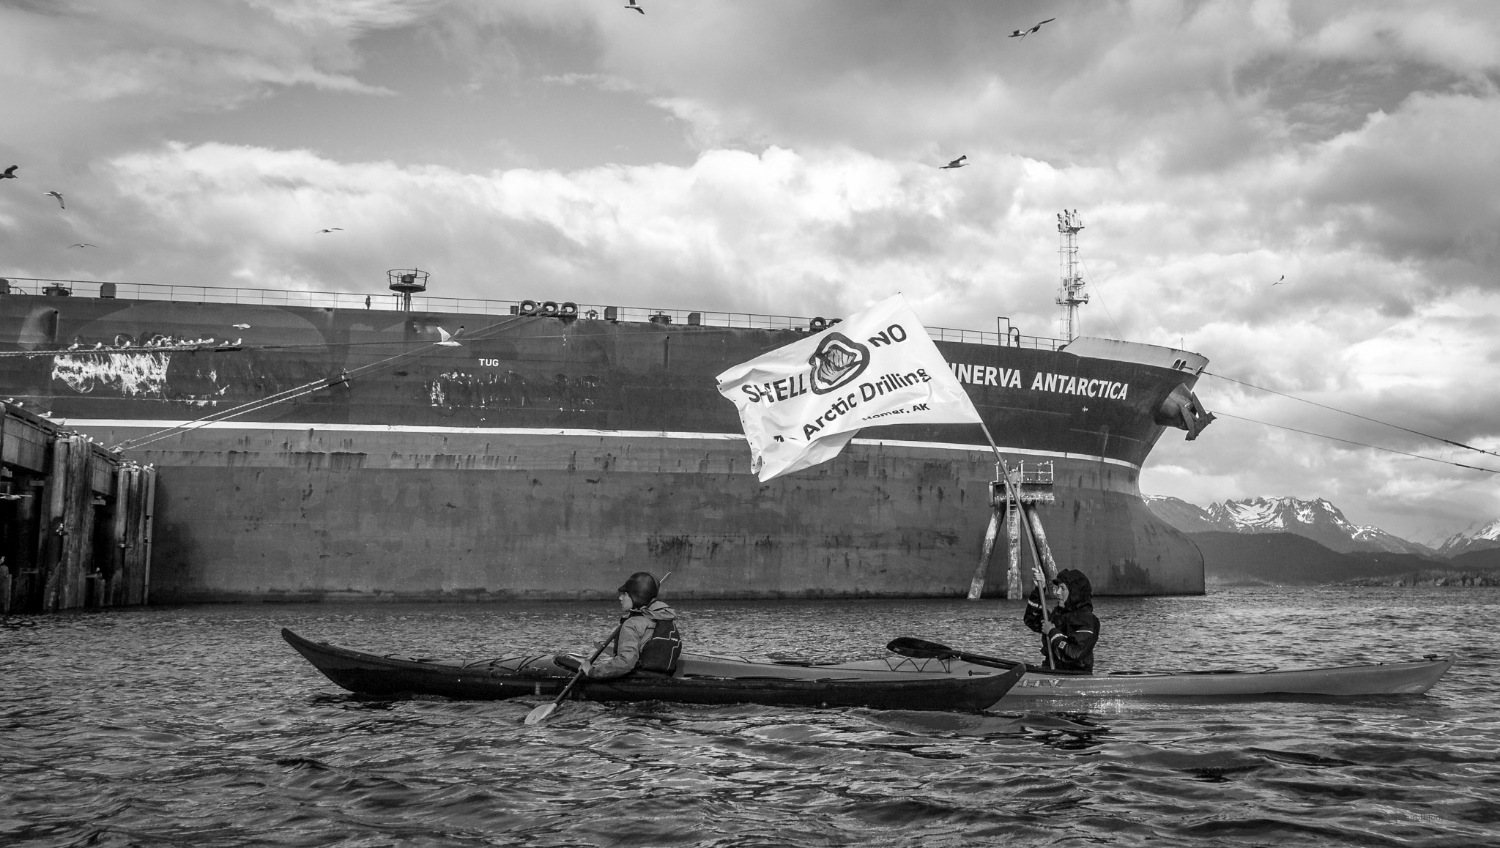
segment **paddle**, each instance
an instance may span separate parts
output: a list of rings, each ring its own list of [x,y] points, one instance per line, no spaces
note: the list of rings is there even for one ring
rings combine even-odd
[[[887,644],[887,650],[900,655],[915,658],[959,659],[973,664],[1005,669],[1013,669],[1025,663],[963,652],[938,643],[912,637],[898,637]]]
[[[585,667],[580,665],[576,673],[553,702],[541,705],[531,711],[524,719],[524,725],[534,725],[542,722],[552,715],[585,675]],[[609,645],[617,639],[625,621],[623,618],[620,623],[588,660],[591,666]],[[667,572],[657,583],[658,594],[665,581],[672,573]]]
[[[572,678],[553,702],[541,705],[533,709],[524,719],[524,725],[534,725],[546,720],[568,696],[576,685],[585,675],[585,669],[584,665],[579,665],[578,669]],[[609,645],[617,639],[624,622],[623,620],[593,654],[589,660],[590,665],[598,658]]]

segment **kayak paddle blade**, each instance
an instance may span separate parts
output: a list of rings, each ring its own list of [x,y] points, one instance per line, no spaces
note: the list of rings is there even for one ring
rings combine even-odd
[[[900,655],[915,658],[950,658],[958,656],[958,652],[947,646],[925,640],[912,637],[898,637],[887,644],[887,650]]]
[[[544,721],[554,713],[558,705],[556,702],[550,702],[539,706],[528,713],[524,720],[524,725],[535,725]]]
[[[912,637],[899,637],[886,644],[888,650],[899,655],[914,658],[957,659],[974,664],[1003,669],[1011,669],[1023,664],[1018,662],[960,651],[938,643]]]

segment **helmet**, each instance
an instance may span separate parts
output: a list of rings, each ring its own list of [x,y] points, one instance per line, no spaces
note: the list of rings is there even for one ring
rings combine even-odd
[[[652,574],[643,571],[632,574],[626,582],[619,587],[618,592],[626,594],[630,596],[633,608],[642,608],[647,606],[656,598],[658,590],[658,583]]]

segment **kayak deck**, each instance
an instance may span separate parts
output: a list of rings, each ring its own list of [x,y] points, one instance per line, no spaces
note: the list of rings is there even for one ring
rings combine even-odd
[[[1085,675],[1074,675],[1029,666],[1026,676],[1004,696],[1004,705],[1028,700],[1175,697],[1239,697],[1273,695],[1354,696],[1422,694],[1432,687],[1452,665],[1453,657],[1430,655],[1421,660],[1359,664],[1324,668],[1292,669],[1132,672]]]
[[[826,706],[921,710],[983,710],[995,704],[1026,674],[1023,664],[1000,668],[952,660],[893,657],[845,663],[806,664],[684,654],[673,674],[638,671],[617,679],[582,680],[572,693],[577,698],[601,701],[661,701],[702,704],[754,703],[776,706]],[[332,682],[352,692],[375,695],[427,694],[467,700],[492,700],[526,696],[557,697],[574,674],[552,663],[552,653],[468,661],[380,656],[313,641],[283,628],[282,637]]]

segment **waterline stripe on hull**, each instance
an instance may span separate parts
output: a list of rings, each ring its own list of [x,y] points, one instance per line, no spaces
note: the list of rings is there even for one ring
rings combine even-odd
[[[409,425],[317,424],[274,422],[212,422],[197,424],[187,421],[112,419],[75,419],[59,418],[51,420],[64,427],[107,428],[137,428],[155,431],[182,428],[189,432],[200,429],[233,430],[303,430],[345,432],[402,433],[423,433],[437,435],[504,435],[582,437],[647,438],[744,441],[742,434],[577,429],[440,427]],[[1106,463],[1139,471],[1142,466],[1127,461],[1087,454],[1001,447],[1002,455],[1019,455],[1049,459],[1063,459]],[[991,452],[989,445],[866,439],[855,438],[852,443],[864,446],[882,446],[970,452]]]

